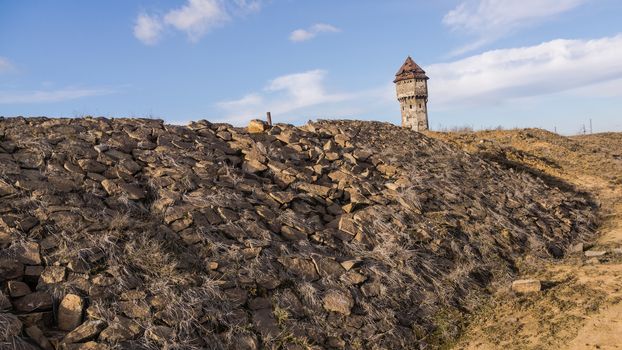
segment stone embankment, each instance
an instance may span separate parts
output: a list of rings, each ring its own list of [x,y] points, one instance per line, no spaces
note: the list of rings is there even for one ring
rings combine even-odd
[[[319,121],[300,127],[255,123],[248,129],[201,121],[185,126],[165,125],[159,120],[86,118],[82,119],[0,118],[0,348],[41,349],[193,349],[324,348],[345,349],[430,347],[448,341],[459,332],[456,320],[473,310],[498,282],[507,283],[515,271],[515,259],[526,256],[561,257],[576,239],[593,234],[592,205],[587,199],[545,184],[533,175],[506,169],[437,140],[384,123],[347,121]]]

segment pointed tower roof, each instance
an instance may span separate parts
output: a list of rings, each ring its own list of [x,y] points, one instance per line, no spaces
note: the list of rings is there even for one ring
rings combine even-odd
[[[405,62],[396,74],[396,77],[393,83],[397,83],[399,81],[413,79],[429,79],[426,74],[424,70],[409,56],[408,56]]]

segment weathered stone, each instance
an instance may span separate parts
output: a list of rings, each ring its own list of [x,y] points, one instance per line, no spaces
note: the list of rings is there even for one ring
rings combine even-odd
[[[78,160],[78,164],[82,170],[86,172],[97,173],[101,173],[108,169],[107,168],[107,167],[103,164],[91,159],[80,159],[82,160]]]
[[[36,310],[50,310],[52,307],[52,297],[46,292],[34,292],[13,301],[13,307],[19,312],[32,312]]]
[[[128,319],[124,317],[117,316],[111,324],[105,329],[100,333],[99,339],[109,343],[118,343],[123,341],[135,339],[137,337],[142,333],[142,328],[139,324],[132,320]]]
[[[315,264],[309,259],[295,258],[297,257],[290,258],[286,258],[284,257],[277,260],[286,268],[294,274],[306,280],[311,281],[319,279],[319,276]]]
[[[585,257],[589,258],[600,257],[607,255],[608,252],[605,250],[593,251],[595,250],[589,250],[584,252]]]
[[[16,298],[24,296],[31,293],[30,287],[25,283],[20,281],[9,281],[7,285],[9,293],[9,294],[12,298]]]
[[[15,251],[18,260],[24,264],[31,265],[37,265],[41,264],[41,259],[39,249],[39,244],[35,242],[25,242],[18,245]]]
[[[24,265],[20,262],[15,260],[5,259],[0,256],[0,281],[20,278],[24,272]]]
[[[272,192],[268,194],[278,202],[282,204],[286,204],[289,203],[296,197],[294,193],[288,192]]]
[[[1,179],[0,180],[0,197],[8,196],[17,192],[17,189],[16,189],[11,185],[5,181]]]
[[[108,345],[91,341],[85,343],[69,344],[64,345],[62,350],[109,350],[111,349]]]
[[[40,276],[40,283],[49,284],[59,283],[65,281],[66,272],[66,268],[63,266],[47,266],[43,271]]]
[[[248,161],[244,162],[243,166],[243,170],[248,173],[259,173],[267,170],[268,168],[267,166],[259,162],[258,160],[253,159]]]
[[[84,305],[82,298],[74,294],[67,294],[63,299],[60,304],[58,311],[58,325],[59,329],[67,331],[72,331],[81,324],[82,320],[82,316]]]
[[[354,306],[354,301],[352,297],[349,292],[345,292],[340,290],[330,290],[324,295],[323,300],[323,305],[325,310],[340,313],[344,315],[350,315],[352,307]]]
[[[303,240],[307,239],[307,235],[303,232],[289,226],[282,226],[280,232],[283,237],[288,240],[294,241],[299,240]]]
[[[38,280],[40,276],[44,269],[44,267],[42,266],[25,266],[25,268],[23,276],[24,281],[28,283],[35,284]]]
[[[155,326],[148,328],[145,332],[145,337],[160,344],[164,344],[173,340],[175,336],[175,332],[172,328],[165,326]]]
[[[280,331],[277,324],[271,309],[262,309],[253,311],[253,324],[255,328],[262,336],[267,337],[274,337],[279,334]]]
[[[576,244],[571,246],[569,250],[570,250],[571,253],[583,253],[585,249],[584,244],[585,243],[578,243]]]
[[[310,193],[323,197],[328,197],[331,190],[331,188],[326,186],[317,185],[306,183],[300,183],[297,185],[297,189]]]
[[[267,130],[269,128],[268,127],[267,123],[261,120],[257,119],[254,119],[250,121],[248,125],[247,130],[249,133],[261,133]]]
[[[135,300],[131,301],[126,301],[118,303],[120,309],[124,315],[130,318],[141,318],[146,319],[151,316],[151,312],[149,307],[144,301]]]
[[[539,292],[541,289],[541,283],[539,280],[531,279],[527,279],[523,280],[517,280],[512,282],[512,289],[514,292],[521,293],[526,293]]]
[[[39,327],[35,326],[30,326],[25,329],[25,332],[28,336],[30,338],[40,347],[44,350],[54,350],[53,346],[52,345],[48,339],[43,333]]]
[[[80,343],[96,339],[97,337],[107,326],[106,322],[102,320],[91,320],[85,322],[70,332],[63,338],[62,343]]]

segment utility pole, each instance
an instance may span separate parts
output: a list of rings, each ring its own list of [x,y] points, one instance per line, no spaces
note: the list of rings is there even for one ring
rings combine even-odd
[[[590,127],[590,134],[594,133],[593,132],[592,125],[592,120],[590,117],[589,121],[590,125],[589,123]]]

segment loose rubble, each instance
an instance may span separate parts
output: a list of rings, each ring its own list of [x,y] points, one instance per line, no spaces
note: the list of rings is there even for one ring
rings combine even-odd
[[[467,313],[476,307],[492,281],[504,280],[515,272],[514,259],[527,254],[559,257],[574,241],[586,239],[594,232],[593,204],[573,193],[550,187],[534,176],[506,169],[428,137],[384,123],[348,121],[317,121],[301,127],[252,121],[248,129],[201,121],[186,126],[166,125],[161,120],[86,118],[82,119],[0,118],[0,321],[8,331],[0,333],[0,348],[11,343],[43,349],[206,349],[313,348],[421,348],[448,340],[434,338],[437,321],[449,311]]]

